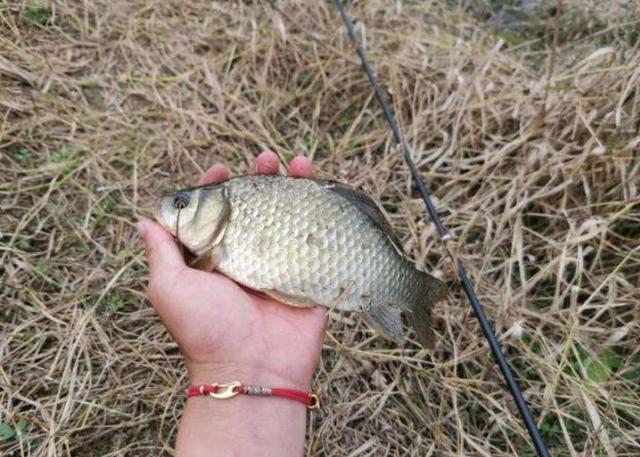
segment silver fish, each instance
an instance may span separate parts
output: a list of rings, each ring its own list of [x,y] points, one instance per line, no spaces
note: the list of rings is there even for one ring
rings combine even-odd
[[[194,254],[214,265],[216,269],[242,285],[262,292],[285,304],[301,307],[320,306],[362,313],[368,323],[388,338],[398,341],[404,336],[400,310],[406,311],[420,343],[426,347],[434,347],[431,312],[432,305],[446,296],[446,286],[438,279],[417,269],[404,255],[399,242],[388,223],[374,202],[363,193],[346,185],[331,181],[273,176],[244,176],[230,179],[222,183],[181,190],[159,200],[156,209],[156,220]]]

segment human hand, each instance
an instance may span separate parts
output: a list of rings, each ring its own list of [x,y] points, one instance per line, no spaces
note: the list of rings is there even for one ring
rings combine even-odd
[[[326,311],[318,308],[295,308],[276,301],[261,294],[245,289],[222,274],[196,270],[186,265],[179,247],[171,234],[150,220],[142,219],[137,226],[143,237],[150,271],[148,297],[167,328],[183,351],[191,380],[195,384],[238,380],[242,383],[296,388],[307,391],[320,356],[326,323]],[[273,152],[265,151],[257,157],[257,172],[263,174],[278,174],[279,159]],[[312,172],[309,160],[298,155],[288,166],[289,176],[310,177]],[[229,173],[225,166],[218,164],[210,168],[200,180],[200,184],[208,184],[227,180]]]

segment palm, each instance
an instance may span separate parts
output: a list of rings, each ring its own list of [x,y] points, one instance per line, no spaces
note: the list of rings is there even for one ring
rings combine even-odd
[[[198,364],[218,364],[223,367],[240,366],[267,369],[282,377],[293,377],[299,379],[309,379],[320,354],[326,319],[326,311],[319,309],[302,309],[289,306],[257,293],[245,290],[223,275],[188,269],[173,291],[166,291],[157,300],[184,303],[188,303],[186,311],[189,317],[188,328],[173,330],[175,319],[165,319],[166,325],[174,335],[190,362]]]

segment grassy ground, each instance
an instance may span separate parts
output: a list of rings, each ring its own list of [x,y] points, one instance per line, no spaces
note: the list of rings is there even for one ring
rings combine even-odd
[[[132,223],[154,197],[168,188],[194,183],[201,172],[215,161],[228,163],[235,173],[246,173],[259,150],[270,147],[285,160],[300,152],[311,157],[320,173],[359,186],[381,201],[411,256],[425,268],[453,282],[453,272],[429,222],[331,3],[280,1],[277,7],[239,2],[62,0],[50,3],[0,2],[0,304],[0,455],[107,456],[171,454],[186,381],[179,351],[144,299],[146,267]],[[465,262],[555,456],[640,455],[640,307],[640,131],[640,12],[634,2],[563,1],[560,15],[539,16],[538,27],[494,29],[471,10],[456,9],[444,2],[386,2],[371,0],[352,9],[380,78],[385,82],[416,161],[456,241],[458,255]],[[332,320],[315,386],[321,391],[325,409],[310,416],[308,456],[534,455],[526,434],[466,301],[454,286],[454,298],[436,308],[439,343],[431,354],[409,341],[400,347],[378,339],[355,315]]]

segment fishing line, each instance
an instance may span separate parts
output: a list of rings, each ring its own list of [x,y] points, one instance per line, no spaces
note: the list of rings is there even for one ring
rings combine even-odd
[[[395,140],[401,148],[405,161],[409,168],[414,181],[440,237],[444,243],[449,255],[454,263],[462,286],[480,324],[482,331],[499,366],[508,388],[513,398],[539,457],[550,457],[549,452],[522,394],[521,390],[501,349],[491,325],[477,296],[473,286],[461,261],[454,255],[450,245],[450,234],[442,223],[437,211],[413,161],[409,150],[402,136],[391,109],[379,86],[367,59],[366,54],[358,39],[352,22],[345,12],[342,0],[336,0],[335,2],[350,37],[356,47],[356,51],[361,60],[362,66],[381,106],[386,120],[393,134]]]
[[[179,247],[181,255],[181,256],[184,260],[185,257],[185,250],[183,245],[180,241],[179,234],[179,226],[180,216],[182,208],[177,208],[176,224],[175,233],[175,238]]]
[[[188,204],[190,199],[188,195],[183,192],[179,192],[174,198],[173,205],[175,209],[177,209],[176,221],[175,236],[176,240],[178,240],[178,244],[180,248],[181,255],[184,259],[185,255],[184,245],[179,241],[179,225],[181,212]]]

